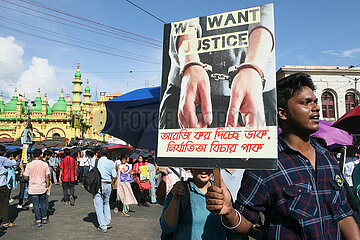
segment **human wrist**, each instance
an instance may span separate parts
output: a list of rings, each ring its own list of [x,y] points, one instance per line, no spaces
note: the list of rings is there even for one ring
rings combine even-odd
[[[221,220],[222,225],[226,228],[232,230],[236,228],[240,225],[242,220],[241,215],[238,210],[234,209],[231,209],[234,211],[229,212],[229,214],[222,215],[220,220]]]
[[[229,68],[229,72],[232,72],[236,76],[242,74],[251,74],[251,79],[260,79],[260,82],[263,90],[265,87],[266,80],[264,74],[262,70],[259,66],[254,63],[243,63],[237,66],[233,66]]]
[[[181,79],[190,68],[192,69],[196,69],[200,70],[201,69],[205,71],[206,72],[207,72],[206,67],[207,66],[200,61],[198,60],[191,60],[184,64],[184,65],[181,69],[180,73]]]

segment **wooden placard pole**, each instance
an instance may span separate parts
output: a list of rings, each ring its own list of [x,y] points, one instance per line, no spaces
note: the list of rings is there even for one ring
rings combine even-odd
[[[215,168],[213,169],[214,181],[214,185],[220,188],[221,188],[220,172],[220,169],[219,168]]]

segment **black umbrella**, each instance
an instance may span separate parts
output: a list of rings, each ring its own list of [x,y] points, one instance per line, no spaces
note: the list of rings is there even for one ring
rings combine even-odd
[[[138,159],[138,158],[140,155],[144,157],[145,158],[150,157],[148,156],[153,156],[153,155],[150,150],[146,149],[141,149],[143,150],[137,149],[134,153],[130,155],[130,158],[137,159]]]
[[[334,127],[335,127],[346,131],[352,134],[360,134],[360,105],[351,110],[346,113],[331,126]]]

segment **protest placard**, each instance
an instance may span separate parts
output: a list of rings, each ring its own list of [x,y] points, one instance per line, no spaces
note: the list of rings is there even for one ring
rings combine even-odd
[[[132,182],[133,178],[131,171],[132,173],[132,164],[121,164],[119,168],[120,174],[120,182]]]
[[[27,162],[27,152],[28,146],[27,144],[23,144],[21,159],[21,160],[25,165]]]
[[[144,182],[148,180],[149,180],[149,172],[148,165],[143,165],[145,166],[141,166],[139,167],[140,171],[140,181]]]
[[[259,6],[206,16],[165,24],[164,29],[164,45],[161,102],[159,114],[158,159],[158,165],[183,167],[275,169],[277,165],[277,138],[275,53],[273,4]]]

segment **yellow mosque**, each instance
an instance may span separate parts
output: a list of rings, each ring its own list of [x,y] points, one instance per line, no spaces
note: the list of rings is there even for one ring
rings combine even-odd
[[[13,96],[9,102],[5,104],[1,92],[0,101],[0,142],[9,141],[15,141],[22,137],[27,123],[28,116],[30,116],[34,134],[33,141],[51,140],[57,138],[62,138],[68,140],[76,136],[84,138],[92,138],[105,141],[105,137],[95,131],[92,127],[92,117],[94,109],[99,108],[103,108],[106,98],[104,93],[100,93],[100,101],[93,102],[89,101],[91,97],[89,83],[87,79],[87,84],[82,95],[81,85],[83,84],[78,63],[73,82],[73,99],[71,100],[69,93],[65,98],[62,90],[58,100],[51,108],[48,104],[46,92],[41,99],[40,88],[35,100],[30,108],[26,106],[25,96],[17,93],[16,87]],[[75,124],[72,125],[73,119],[76,119]]]

